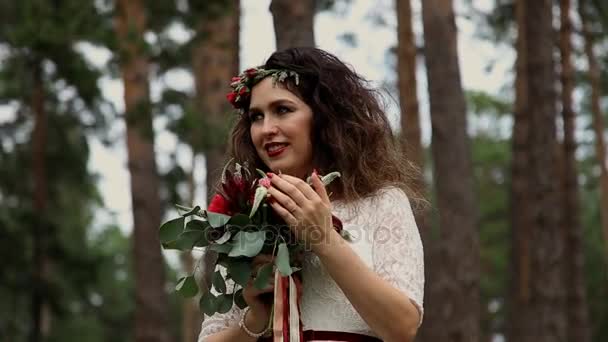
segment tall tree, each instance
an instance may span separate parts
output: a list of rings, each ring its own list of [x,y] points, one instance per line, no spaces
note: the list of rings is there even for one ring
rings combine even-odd
[[[432,127],[432,151],[440,229],[438,245],[439,250],[436,267],[440,267],[441,273],[435,281],[440,291],[440,297],[433,298],[443,308],[428,314],[436,314],[443,323],[441,328],[436,328],[431,340],[436,341],[480,341],[479,323],[480,313],[479,280],[480,275],[479,260],[479,247],[477,231],[477,210],[474,192],[471,154],[467,132],[466,107],[458,63],[456,26],[452,1],[440,0],[424,0],[422,5],[426,60]]]
[[[298,1],[284,0],[272,0],[270,6],[271,14],[272,12],[276,41],[276,46],[277,50],[282,50],[291,47],[315,46],[314,31],[314,24],[315,6],[316,0],[302,0]]]
[[[517,2],[519,7],[518,22],[522,24],[519,30],[518,52],[523,54],[517,65],[518,79],[517,96],[524,96],[516,100],[516,122],[514,130],[513,201],[529,200],[527,209],[520,213],[514,212],[513,224],[515,268],[512,289],[513,298],[510,309],[512,322],[510,339],[520,341],[566,341],[565,288],[563,274],[563,239],[560,228],[559,203],[559,178],[555,167],[557,160],[556,147],[556,108],[555,77],[552,40],[546,38],[552,36],[552,1],[546,0]],[[517,120],[523,120],[523,127],[518,127]],[[519,183],[520,177],[525,180]],[[526,188],[518,188],[524,184]]]
[[[208,200],[215,192],[220,175],[225,162],[226,143],[232,108],[225,96],[227,92],[229,80],[239,72],[239,62],[240,0],[222,0],[224,1],[209,2],[204,8],[200,8],[197,32],[198,39],[192,51],[192,64],[196,90],[195,111],[205,125],[207,137],[202,145],[193,146],[194,154],[202,152],[205,156],[207,173],[206,183]],[[212,260],[216,257],[216,253],[212,251],[205,251],[204,259],[206,265],[210,265]],[[204,267],[206,272],[203,277],[209,285],[213,270],[209,267]]]
[[[571,0],[560,0],[560,17],[561,93],[563,128],[562,160],[562,199],[563,211],[562,224],[565,241],[564,251],[565,263],[565,283],[567,287],[567,313],[568,341],[577,341],[586,342],[590,340],[590,330],[586,297],[584,273],[584,256],[582,246],[583,229],[580,216],[578,176],[576,164],[575,117],[572,100],[572,95],[574,87],[574,72],[571,59],[572,51],[571,37],[572,33],[572,22],[570,17],[571,5]]]
[[[157,234],[161,219],[161,206],[159,196],[159,182],[155,160],[154,139],[148,82],[149,64],[145,49],[146,45],[143,37],[146,27],[146,12],[142,0],[116,0],[116,30],[120,60],[120,68],[124,85],[125,114],[127,130],[128,167],[131,178],[131,190],[134,224],[133,237],[135,282],[136,286],[135,341],[151,341],[166,342],[170,340],[168,325],[168,299],[164,288],[165,282],[164,263]]]
[[[589,18],[590,12],[590,3],[585,0],[579,0],[579,12],[581,20],[583,36],[585,43],[585,53],[587,57],[588,65],[588,70],[587,74],[590,82],[591,90],[591,100],[592,124],[595,135],[595,147],[598,165],[600,166],[600,217],[606,251],[608,256],[608,167],[606,157],[607,150],[604,135],[604,131],[603,112],[601,106],[601,72],[594,49],[594,37]]]

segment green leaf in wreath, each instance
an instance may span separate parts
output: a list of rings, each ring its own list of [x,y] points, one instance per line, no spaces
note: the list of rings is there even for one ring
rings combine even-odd
[[[159,229],[159,238],[162,243],[167,243],[177,239],[184,229],[184,217],[179,218],[168,221],[162,225]]]
[[[218,296],[216,300],[218,301],[217,312],[222,314],[226,313],[232,308],[233,304],[233,295],[231,294],[225,294]]]
[[[225,294],[226,292],[226,285],[223,277],[220,271],[216,271],[213,276],[212,281],[213,287],[220,293]]]
[[[198,292],[198,287],[194,278],[194,276],[189,276],[180,278],[175,288],[176,292],[178,292],[182,297],[186,298],[190,298],[195,296]]]
[[[276,259],[277,268],[283,276],[287,276],[292,275],[293,271],[290,265],[289,252],[286,244],[282,242],[279,246]]]
[[[229,221],[231,217],[227,215],[211,212],[207,212],[207,216],[209,224],[214,228],[218,228],[223,226]]]
[[[243,290],[241,287],[234,295],[234,301],[235,305],[241,309],[243,309],[248,306],[243,296]]]
[[[228,264],[227,268],[229,273],[234,281],[238,284],[242,286],[246,286],[251,276],[252,270],[250,262],[248,259],[240,258],[229,258]]]
[[[259,270],[254,281],[254,286],[258,289],[263,289],[267,287],[268,287],[273,271],[273,263],[267,263],[262,266]]]
[[[205,291],[207,292],[204,292],[199,301],[199,306],[202,312],[209,316],[210,316],[214,315],[217,311],[218,305],[218,301],[214,295],[209,291]]]
[[[228,255],[231,257],[245,256],[249,257],[253,257],[259,254],[262,249],[264,245],[265,239],[265,231],[259,231],[251,232],[239,231],[235,236],[233,240],[233,247]]]

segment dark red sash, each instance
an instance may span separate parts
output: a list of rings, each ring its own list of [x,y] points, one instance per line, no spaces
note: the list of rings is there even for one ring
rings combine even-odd
[[[321,331],[307,330],[303,332],[304,336],[304,341],[309,341],[320,340],[352,342],[381,342],[383,341],[375,337],[360,334],[345,332],[325,331]],[[272,337],[265,337],[258,340],[260,342],[272,342]]]

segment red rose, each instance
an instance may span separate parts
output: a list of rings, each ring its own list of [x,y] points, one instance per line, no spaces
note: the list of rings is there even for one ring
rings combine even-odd
[[[240,96],[241,94],[241,96],[245,94],[250,90],[246,87],[244,87],[240,89],[239,94]]]
[[[239,82],[241,78],[237,76],[235,76],[231,78],[231,82]]]
[[[211,200],[207,210],[211,212],[229,215],[229,202],[220,194],[215,194]]]
[[[235,92],[231,92],[227,94],[226,97],[231,104],[235,105],[236,101],[237,94]]]
[[[244,73],[248,76],[246,77],[250,77],[250,78],[256,75],[257,71],[257,69],[255,68],[250,68],[244,71]]]

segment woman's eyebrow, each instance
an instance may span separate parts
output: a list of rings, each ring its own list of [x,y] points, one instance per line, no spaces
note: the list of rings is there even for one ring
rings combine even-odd
[[[288,99],[278,99],[273,101],[267,106],[271,108],[281,104],[287,104],[295,106],[297,104],[296,103]],[[254,107],[250,107],[249,111],[261,111],[261,109],[257,106],[252,106]]]

